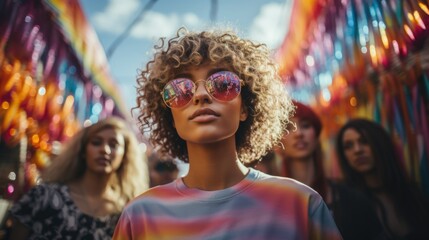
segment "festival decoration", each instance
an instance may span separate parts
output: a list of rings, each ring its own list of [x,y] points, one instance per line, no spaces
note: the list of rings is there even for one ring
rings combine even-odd
[[[428,120],[429,98],[429,2],[424,0],[406,1],[386,0],[314,0],[310,1],[295,1],[290,26],[290,30],[275,56],[280,65],[280,71],[293,98],[311,104],[320,114],[324,123],[325,136],[330,144],[339,128],[348,118],[363,117],[373,119],[388,129],[403,150],[403,163],[405,170],[429,192],[429,124]],[[328,156],[331,158],[335,155],[329,151]],[[334,149],[332,145],[325,149]],[[338,171],[330,175],[339,175]]]
[[[28,143],[26,170],[27,181],[31,184],[36,184],[36,170],[45,168],[52,150],[53,144],[63,141],[70,137],[85,124],[89,124],[111,115],[118,115],[126,118],[130,117],[109,73],[108,64],[103,50],[94,31],[89,25],[77,0],[60,1],[52,0],[27,0],[21,1],[5,0],[0,2],[0,87],[0,131],[1,141],[10,146],[14,146],[19,143],[21,139],[26,138]]]

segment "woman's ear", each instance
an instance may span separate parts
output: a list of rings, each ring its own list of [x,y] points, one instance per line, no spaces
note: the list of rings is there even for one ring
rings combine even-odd
[[[241,104],[240,113],[240,121],[244,121],[246,120],[248,116],[248,112],[246,107],[245,107],[243,103]]]

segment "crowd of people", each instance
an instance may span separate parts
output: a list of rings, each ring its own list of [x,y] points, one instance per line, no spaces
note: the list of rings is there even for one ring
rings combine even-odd
[[[282,170],[279,175],[296,179],[316,190],[325,200],[344,239],[425,239],[429,233],[428,228],[429,224],[428,199],[419,188],[417,184],[412,182],[407,176],[401,164],[400,154],[390,135],[382,126],[373,121],[366,119],[351,119],[338,131],[336,139],[336,152],[343,175],[343,179],[328,179],[325,175],[323,155],[319,138],[322,128],[321,120],[310,107],[299,102],[294,102],[296,111],[292,119],[295,124],[293,129],[289,128],[281,141],[282,147],[275,149],[280,159],[276,165]]]
[[[275,63],[267,47],[239,37],[232,31],[218,30],[193,32],[180,28],[175,36],[167,42],[163,39],[137,80],[140,131],[149,131],[149,139],[156,150],[148,156],[139,150],[137,139],[125,121],[116,117],[109,117],[83,129],[67,142],[62,151],[41,174],[42,183],[32,188],[15,203],[9,211],[14,223],[8,234],[10,239],[325,239],[426,239],[429,234],[429,202],[418,184],[412,181],[401,166],[398,149],[388,132],[380,124],[368,119],[351,119],[336,133],[335,148],[342,174],[342,179],[329,179],[325,173],[325,162],[321,139],[323,128],[320,118],[312,108],[291,98],[284,88]],[[176,164],[177,158],[189,164],[187,175],[181,176]]]

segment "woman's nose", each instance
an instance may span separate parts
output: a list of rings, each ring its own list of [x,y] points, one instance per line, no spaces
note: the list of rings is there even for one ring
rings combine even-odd
[[[104,153],[110,154],[111,153],[111,149],[109,145],[110,144],[103,144],[102,149]]]
[[[353,147],[353,150],[356,152],[360,152],[362,149],[362,145],[359,143],[355,143]]]
[[[200,81],[195,82],[195,91],[193,99],[193,103],[195,104],[202,103],[211,103],[212,101],[210,94],[208,93],[206,88],[205,86],[205,82],[204,80],[200,80]]]

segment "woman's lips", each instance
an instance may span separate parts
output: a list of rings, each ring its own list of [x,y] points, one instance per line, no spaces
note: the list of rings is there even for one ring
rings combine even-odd
[[[221,115],[209,108],[202,108],[197,110],[189,117],[189,120],[191,120],[199,122],[204,121],[202,122],[209,121],[215,119]]]
[[[364,156],[361,156],[354,159],[356,160],[354,162],[358,165],[365,165],[369,163],[369,159],[368,158]]]
[[[306,149],[308,145],[306,142],[299,141],[299,142],[294,143],[293,146],[294,148],[299,149]]]
[[[98,158],[97,161],[97,163],[104,165],[109,165],[110,164],[110,160],[105,158]]]
[[[207,115],[201,115],[197,116],[192,119],[193,122],[202,123],[210,122],[218,118],[218,116],[213,115],[209,114]]]

